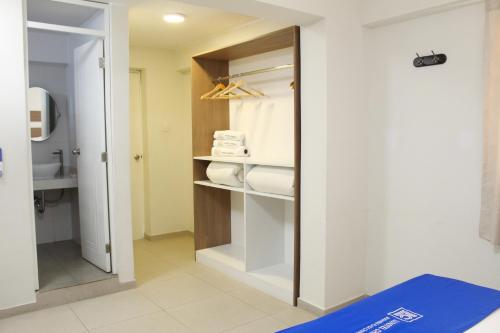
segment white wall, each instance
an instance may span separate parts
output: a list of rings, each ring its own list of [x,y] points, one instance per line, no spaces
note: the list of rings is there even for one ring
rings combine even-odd
[[[445,11],[450,8],[464,6],[471,4],[485,2],[482,0],[406,0],[362,0],[362,21],[364,25],[377,25],[397,21],[405,20],[410,18],[424,15],[431,12]]]
[[[108,187],[112,194],[110,198],[111,226],[111,236],[113,268],[119,275],[120,283],[134,281],[134,269],[131,212],[131,199],[130,162],[129,111],[129,50],[128,27],[128,6],[113,4],[110,7],[110,32],[112,37],[110,54],[111,60],[111,84],[112,88],[111,95],[111,139],[113,147],[111,154],[112,163],[109,172],[111,182]]]
[[[366,281],[368,292],[372,293],[419,274],[430,273],[452,277],[495,288],[500,290],[500,253],[478,236],[481,179],[483,91],[483,57],[484,7],[480,4],[372,30],[366,32],[366,65],[369,72],[369,97],[367,101],[369,128],[369,167],[370,172],[367,265]],[[444,66],[416,69],[411,65],[416,51],[426,54],[432,50],[446,53],[450,59]]]
[[[2,52],[0,52],[0,62],[8,65],[3,68],[4,76],[10,79],[0,81],[0,146],[3,150],[5,172],[0,182],[0,309],[30,303],[35,300],[35,265],[33,253],[34,242],[31,173],[31,159],[29,147],[30,143],[28,133],[26,96],[27,78],[25,68],[25,44],[23,18],[23,1],[1,1],[0,6],[0,38],[3,42]]]
[[[365,95],[364,83],[362,30],[359,23],[360,6],[358,1],[337,1],[331,11],[327,24],[328,44],[328,63],[327,71],[328,75],[327,150],[327,191],[326,270],[326,307],[339,305],[365,293],[364,279],[366,203],[366,148],[366,114],[363,103]]]

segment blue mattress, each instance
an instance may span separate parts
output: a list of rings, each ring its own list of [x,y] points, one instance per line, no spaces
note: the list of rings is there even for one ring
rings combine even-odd
[[[310,322],[282,331],[288,333],[319,333],[324,332],[347,333],[394,333],[398,332],[419,333],[461,333],[471,328],[500,308],[500,291],[477,286],[456,280],[430,275],[424,275],[403,283],[331,314]]]

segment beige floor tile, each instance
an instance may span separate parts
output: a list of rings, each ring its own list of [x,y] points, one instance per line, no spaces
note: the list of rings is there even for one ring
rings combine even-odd
[[[141,294],[136,290],[128,291],[117,293],[70,304],[70,306],[86,327],[90,329],[97,328],[107,325],[149,314],[161,309]]]
[[[211,333],[220,332],[246,324],[266,316],[261,312],[233,297],[224,294],[220,296],[215,297],[202,301],[185,305],[174,309],[167,310],[167,312],[193,330],[198,333]]]
[[[78,318],[68,306],[61,306],[13,317],[1,320],[0,321],[0,333],[7,333],[76,333],[87,332],[86,328],[83,325]]]
[[[191,274],[196,277],[223,291],[229,291],[244,287],[245,285],[227,276],[227,275],[211,269],[209,268],[204,268],[197,272],[192,272]],[[195,265],[202,266],[204,265],[199,264]]]
[[[165,309],[166,309],[201,300],[221,294],[221,291],[198,279],[187,274],[181,278],[176,278],[165,280],[154,281],[143,285],[138,288],[141,293],[158,305]]]
[[[259,291],[255,289],[247,287],[243,287],[229,292],[229,294],[256,308],[261,311],[266,313],[270,315],[276,314],[293,308],[292,306],[273,297]]]
[[[146,283],[158,280],[164,280],[172,278],[176,278],[185,277],[187,273],[186,273],[177,266],[164,260],[160,259],[151,259],[146,263],[137,260],[135,268],[135,273],[136,281],[138,285],[142,285]]]
[[[265,318],[261,319],[227,331],[224,331],[224,333],[273,333],[287,328],[287,325],[274,319],[270,317]]]
[[[163,311],[133,319],[124,321],[97,329],[91,330],[90,333],[188,333],[193,332]]]
[[[306,311],[293,307],[287,310],[276,314],[271,317],[286,324],[290,326],[293,326],[316,319],[316,316]]]

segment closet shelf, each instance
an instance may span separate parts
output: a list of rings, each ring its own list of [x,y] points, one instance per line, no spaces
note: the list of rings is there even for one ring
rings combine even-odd
[[[199,157],[194,157],[194,160],[198,160],[211,161],[218,162],[235,163],[239,163],[241,164],[246,163],[247,157],[225,157],[205,156],[197,156]]]
[[[217,184],[207,180],[204,181],[194,181],[194,184],[202,186],[212,187],[215,188],[248,194],[258,196],[271,198],[289,201],[294,201],[294,197],[290,196],[276,194],[260,192],[249,190],[244,190],[244,188],[240,188],[229,186]]]
[[[219,246],[196,251],[196,255],[197,261],[207,264],[211,266],[214,265],[220,268],[230,267],[238,271],[244,271],[245,269],[244,257],[245,253],[244,248],[241,246],[233,244],[229,244],[225,245]]]
[[[292,292],[293,288],[293,268],[291,264],[283,263],[263,268],[249,272],[251,276],[263,281],[272,286],[278,288],[283,291]]]
[[[194,184],[204,186],[222,189],[237,192],[244,192],[244,188],[240,188],[229,186],[224,185],[216,184],[208,180],[204,181],[194,181]]]
[[[285,200],[290,201],[294,201],[294,197],[292,196],[281,195],[277,194],[261,192],[260,192],[249,190],[244,191],[248,194],[253,195],[271,198]]]
[[[237,163],[251,165],[273,166],[278,167],[287,167],[292,168],[294,167],[293,163],[289,163],[276,161],[268,161],[254,160],[250,157],[226,157],[204,156],[198,156],[193,158],[195,160],[212,161],[216,162]]]

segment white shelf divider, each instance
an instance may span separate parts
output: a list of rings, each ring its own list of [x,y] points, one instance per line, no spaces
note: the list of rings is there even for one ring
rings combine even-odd
[[[294,197],[292,196],[288,196],[270,193],[259,192],[250,190],[246,190],[246,192],[247,194],[259,196],[271,198],[285,200],[290,201],[294,201]]]
[[[218,246],[197,251],[196,254],[197,261],[219,269],[222,268],[229,267],[238,271],[244,272],[245,268],[244,258],[245,254],[245,251],[243,246],[232,244],[228,244],[226,245]]]
[[[231,191],[240,192],[244,192],[244,188],[241,188],[229,186],[224,185],[216,184],[208,180],[204,181],[194,181],[194,184],[204,186],[222,189]]]

